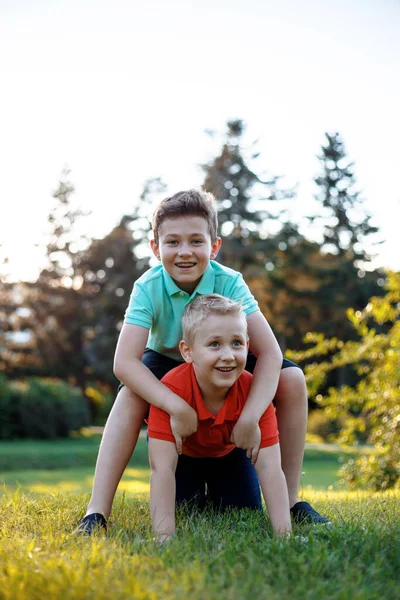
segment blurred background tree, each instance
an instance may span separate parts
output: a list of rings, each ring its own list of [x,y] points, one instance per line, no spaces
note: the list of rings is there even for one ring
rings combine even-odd
[[[355,186],[354,166],[347,157],[340,134],[327,134],[319,157],[321,172],[315,180],[317,191],[315,212],[304,216],[320,229],[320,242],[307,238],[308,230],[290,218],[290,205],[298,201],[295,189],[284,188],[282,177],[267,175],[255,167],[261,161],[256,142],[247,143],[243,120],[227,121],[225,137],[214,158],[202,166],[204,173],[203,188],[216,194],[223,245],[218,259],[227,266],[240,270],[258,300],[261,310],[269,320],[283,350],[303,350],[297,356],[304,366],[312,362],[316,374],[320,362],[325,370],[318,391],[324,393],[329,388],[356,387],[363,379],[351,360],[338,362],[333,356],[338,346],[328,341],[333,336],[343,344],[355,340],[357,333],[345,315],[350,305],[356,313],[363,310],[371,296],[381,296],[385,273],[372,267],[368,242],[377,232],[364,208],[362,198]],[[102,399],[118,385],[112,370],[115,346],[133,283],[151,265],[149,248],[150,218],[156,203],[166,194],[166,187],[160,178],[147,179],[131,213],[122,216],[117,225],[101,238],[95,239],[88,235],[88,216],[74,204],[74,189],[65,170],[53,195],[54,203],[48,218],[49,231],[46,246],[47,263],[36,281],[12,283],[0,272],[0,370],[13,380],[31,376],[54,377],[78,386],[80,396],[71,391],[76,403],[79,397],[85,398],[90,411],[89,420],[104,419],[114,396],[111,392],[105,405]],[[343,426],[342,417],[336,418],[326,409],[324,425],[332,432]],[[315,339],[324,341],[323,354],[303,349]],[[24,392],[16,388],[3,396],[24,398]],[[358,432],[359,441],[367,441],[370,427]],[[322,338],[314,338],[309,331],[315,331]],[[316,392],[314,384],[310,389],[312,398]],[[332,355],[331,368],[325,366]],[[38,389],[36,383],[26,389]],[[51,389],[45,382],[41,389]]]
[[[345,340],[353,334],[349,322],[343,318],[348,307],[362,309],[372,295],[382,295],[382,289],[376,281],[382,277],[382,272],[376,271],[371,266],[371,255],[367,247],[378,243],[375,238],[379,228],[371,224],[371,218],[366,211],[364,202],[356,186],[356,178],[354,172],[354,164],[348,158],[343,141],[339,133],[330,134],[326,133],[326,143],[322,145],[319,157],[320,173],[315,179],[318,190],[315,197],[320,206],[315,215],[308,215],[308,220],[322,231],[321,253],[326,257],[319,267],[315,264],[315,274],[320,281],[319,303],[325,318],[325,335],[336,335]]]

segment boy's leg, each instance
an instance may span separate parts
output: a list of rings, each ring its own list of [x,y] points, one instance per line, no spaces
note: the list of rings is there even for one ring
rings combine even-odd
[[[247,458],[246,451],[235,447],[230,453],[222,457],[205,459],[207,462],[207,477],[208,495],[214,507],[217,509],[238,508],[262,509],[262,503],[258,478],[254,467],[251,462],[251,459]]]
[[[285,474],[288,488],[290,507],[294,506],[299,500],[298,496],[304,453],[307,426],[308,408],[307,392],[304,375],[300,368],[291,366],[282,369],[275,398],[275,402],[279,433],[282,464],[282,468]]]
[[[103,434],[96,465],[93,488],[91,497],[86,514],[99,513],[108,518],[111,512],[113,499],[119,482],[136,445],[141,426],[148,413],[149,404],[124,386],[119,392],[108,418]]]
[[[282,369],[276,394],[274,400],[278,424],[282,462],[282,466],[287,482],[290,506],[292,510],[299,501],[299,490],[306,436],[308,409],[308,398],[304,375],[300,367],[291,361],[283,359]],[[298,514],[298,518],[302,520],[306,519],[313,523],[329,523],[328,519],[318,514],[310,505],[302,507],[302,512]],[[256,357],[249,351],[246,368],[249,372],[253,372],[256,362]],[[297,515],[296,509],[291,513]],[[301,505],[308,504],[301,501]],[[304,517],[305,512],[309,514]]]
[[[117,487],[127,464],[134,450],[142,424],[148,413],[149,404],[127,388],[123,386],[119,391],[116,399],[107,421],[103,434],[96,465],[92,494],[86,514],[100,513],[107,518],[111,512],[112,504]],[[147,348],[143,356],[142,361],[159,380],[169,371],[181,363],[179,363]]]
[[[206,499],[205,490],[205,476],[204,459],[186,456],[182,454],[178,457],[178,462],[175,474],[176,484],[176,505],[178,506],[184,503],[188,502],[201,509],[204,508]]]

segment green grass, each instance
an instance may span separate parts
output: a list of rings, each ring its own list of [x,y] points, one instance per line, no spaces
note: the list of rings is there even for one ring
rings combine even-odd
[[[87,437],[53,440],[20,440],[4,442],[0,442],[0,472],[27,469],[58,469],[74,467],[94,467],[101,438],[101,435],[92,435]],[[147,446],[144,438],[140,438],[134,454],[134,463],[147,464]]]
[[[6,489],[0,500],[1,527],[0,532],[0,598],[6,600],[78,599],[199,600],[379,600],[399,598],[400,540],[399,493],[376,494],[336,492],[306,492],[306,497],[313,500],[323,512],[333,519],[331,527],[297,527],[291,539],[282,541],[272,538],[268,521],[261,515],[246,511],[223,515],[178,513],[178,536],[167,545],[159,548],[151,538],[148,500],[121,496],[117,499],[107,537],[100,535],[86,539],[72,532],[85,507],[86,497],[67,494],[31,494]]]
[[[76,599],[201,600],[379,600],[399,598],[398,575],[400,571],[400,491],[377,494],[350,493],[340,489],[337,472],[344,454],[333,446],[317,445],[307,449],[304,464],[302,496],[331,518],[334,525],[327,527],[295,526],[293,538],[283,541],[273,539],[269,522],[265,516],[247,511],[222,515],[179,512],[177,520],[178,535],[169,544],[160,547],[152,541],[148,500],[149,478],[146,441],[141,439],[120,485],[107,535],[84,538],[74,532],[75,525],[84,513],[92,483],[99,438],[35,442],[31,441],[0,443],[0,465],[7,465],[0,478],[4,488],[0,500],[0,600]]]

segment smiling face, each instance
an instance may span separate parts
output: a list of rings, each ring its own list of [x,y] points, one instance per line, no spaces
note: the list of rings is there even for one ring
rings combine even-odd
[[[162,262],[163,266],[179,288],[189,293],[193,292],[205,271],[211,259],[216,257],[222,241],[218,238],[212,243],[207,222],[202,216],[186,216],[163,220],[158,232],[158,245],[152,240],[151,245],[154,255]]]
[[[201,323],[194,335],[193,340],[190,346],[183,340],[180,345],[182,355],[186,362],[192,362],[200,390],[205,397],[212,397],[214,394],[216,398],[225,397],[230,388],[242,373],[246,365],[248,346],[246,319],[243,314],[216,314],[210,313]]]

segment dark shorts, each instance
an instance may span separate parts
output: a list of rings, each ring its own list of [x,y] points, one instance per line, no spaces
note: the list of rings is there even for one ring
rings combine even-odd
[[[211,507],[217,510],[223,510],[229,508],[241,509],[246,508],[257,510],[262,509],[262,504],[259,483],[255,469],[244,450],[236,448],[223,457],[213,458],[209,457],[201,458],[194,458],[183,455],[179,456],[176,472],[176,505],[187,503],[200,509]]]

